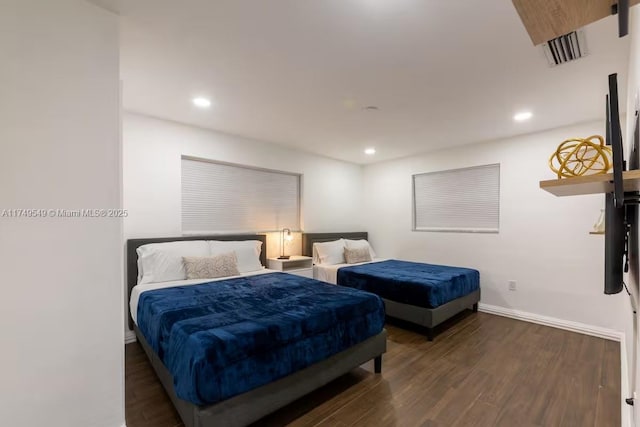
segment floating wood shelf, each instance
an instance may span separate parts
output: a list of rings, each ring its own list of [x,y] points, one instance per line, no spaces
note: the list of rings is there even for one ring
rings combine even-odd
[[[611,15],[612,11],[612,5],[617,4],[617,0],[512,0],[515,7],[534,45],[538,45],[545,42],[578,29],[586,25]],[[637,4],[640,0],[630,0],[630,6]]]
[[[588,233],[591,235],[605,235],[605,232],[602,232],[592,231]]]
[[[608,174],[594,175],[570,178],[540,181],[540,188],[557,196],[566,196],[596,194],[601,194],[613,192],[613,173]],[[624,191],[640,191],[640,170],[629,171],[623,172]]]

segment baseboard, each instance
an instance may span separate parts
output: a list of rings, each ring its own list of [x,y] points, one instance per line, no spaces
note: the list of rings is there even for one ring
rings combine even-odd
[[[609,329],[561,319],[550,317],[503,307],[479,303],[479,311],[534,323],[588,335],[620,342],[624,338],[624,333]],[[621,348],[621,354],[623,349]]]
[[[633,407],[627,404],[624,400],[628,397],[629,389],[629,374],[626,347],[626,334],[622,334],[620,342],[621,375],[621,427],[632,427],[633,413]]]
[[[124,340],[125,344],[127,344],[132,343],[137,341],[134,331],[126,330],[125,332],[125,336]]]

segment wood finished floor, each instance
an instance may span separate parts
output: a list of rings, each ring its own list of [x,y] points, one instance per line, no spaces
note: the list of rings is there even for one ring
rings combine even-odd
[[[429,342],[417,332],[388,324],[388,350],[383,359],[383,374],[373,374],[372,361],[254,424],[254,426],[422,426],[426,427],[489,426],[525,427],[532,426],[620,426],[620,350],[619,343],[488,314],[467,312],[446,324],[434,342]],[[126,427],[179,427],[183,425],[138,343],[126,344]]]

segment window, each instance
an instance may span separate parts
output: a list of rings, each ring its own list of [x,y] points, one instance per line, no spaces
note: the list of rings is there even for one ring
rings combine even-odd
[[[450,231],[473,232],[499,232],[500,168],[499,164],[474,167],[413,175],[414,231]]]
[[[300,229],[300,175],[212,161],[182,156],[182,229],[184,234],[210,232],[217,233],[272,231],[279,230],[286,227],[295,230]]]

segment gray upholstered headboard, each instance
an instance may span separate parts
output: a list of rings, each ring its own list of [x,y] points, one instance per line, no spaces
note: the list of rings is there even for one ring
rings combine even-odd
[[[312,249],[314,243],[328,242],[337,240],[341,238],[357,240],[360,239],[368,239],[368,232],[334,232],[332,233],[304,233],[302,236],[302,255],[307,256],[312,256]]]
[[[126,263],[127,273],[128,301],[130,300],[133,287],[137,284],[138,269],[137,262],[137,248],[143,245],[154,243],[159,243],[175,241],[202,240],[234,241],[249,240],[258,240],[262,242],[262,251],[260,255],[260,260],[263,266],[267,266],[266,257],[266,235],[258,235],[245,234],[241,235],[217,235],[195,236],[168,237],[164,238],[144,238],[127,240],[127,246]],[[129,311],[129,327],[133,330],[133,321]]]

